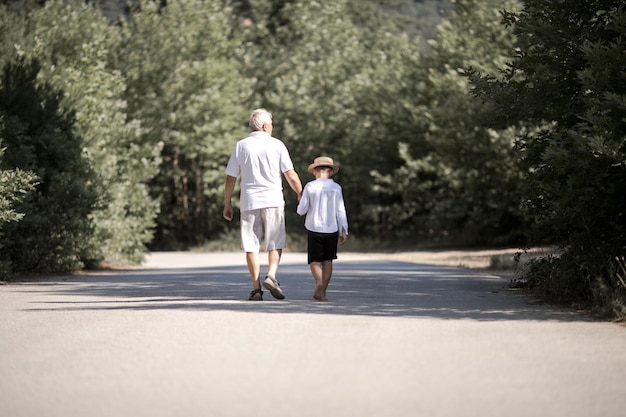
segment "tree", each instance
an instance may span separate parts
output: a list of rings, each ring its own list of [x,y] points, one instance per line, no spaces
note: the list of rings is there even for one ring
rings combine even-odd
[[[408,75],[409,82],[395,113],[404,114],[401,132],[397,132],[399,152],[402,162],[391,171],[376,169],[376,186],[385,204],[378,210],[389,230],[400,231],[400,236],[410,240],[432,240],[460,244],[497,244],[519,242],[528,223],[524,221],[519,200],[520,174],[513,146],[515,131],[504,126],[496,130],[486,128],[481,121],[490,110],[474,100],[470,93],[470,86],[464,75],[465,68],[495,69],[506,60],[513,50],[514,40],[512,33],[500,25],[498,9],[491,2],[464,1],[456,3],[453,12],[441,24],[436,38],[430,41],[431,54],[416,65]],[[516,2],[508,2],[509,7],[515,7]]]
[[[66,2],[49,0],[44,7],[29,13],[30,33],[37,39],[37,43],[22,42],[22,53],[32,56],[44,63],[38,76],[63,93],[59,103],[63,112],[74,114],[75,122],[73,128],[82,141],[84,156],[97,175],[93,185],[98,197],[96,208],[89,215],[94,227],[93,235],[86,237],[89,250],[82,254],[84,263],[95,265],[102,261],[117,264],[141,262],[147,244],[152,240],[154,223],[158,206],[148,194],[147,182],[156,175],[160,149],[159,144],[143,144],[139,139],[142,129],[138,120],[127,119],[126,106],[123,96],[126,87],[123,75],[111,66],[114,54],[120,47],[119,30],[105,19],[99,10],[93,6],[80,1]]]
[[[75,121],[72,114],[61,112],[58,97],[63,95],[49,85],[36,81],[41,68],[36,61],[21,60],[5,66],[0,85],[0,136],[5,147],[0,171],[23,171],[36,173],[38,180],[35,191],[27,194],[21,203],[15,205],[16,211],[26,215],[19,221],[4,224],[0,244],[3,248],[0,257],[0,263],[11,266],[12,272],[66,272],[81,268],[87,241],[93,230],[89,217],[95,206],[97,197],[94,190],[95,174],[83,157],[82,140],[72,131]]]
[[[15,46],[26,37],[25,31],[26,25],[24,17],[12,12],[4,4],[0,4],[0,34],[2,34],[0,37],[0,71],[7,64],[15,58]]]
[[[528,127],[526,133],[519,136],[518,145],[528,174],[526,196],[529,209],[541,222],[544,233],[536,238],[547,239],[563,248],[563,254],[539,261],[528,275],[533,283],[542,285],[546,292],[563,299],[591,302],[597,308],[617,314],[626,314],[626,288],[622,288],[615,279],[616,265],[614,258],[626,250],[625,214],[626,204],[623,188],[626,183],[626,76],[624,72],[626,44],[626,15],[623,1],[580,1],[563,3],[533,0],[526,2],[522,11],[504,13],[504,22],[513,28],[518,38],[517,56],[498,74],[473,72],[472,78],[477,94],[494,108],[492,124],[513,123]]]
[[[397,65],[401,57],[415,50],[406,38],[395,36],[397,29],[386,14],[372,2],[356,2],[343,0],[329,3],[294,1],[251,1],[253,24],[247,29],[249,76],[257,79],[253,106],[265,106],[275,115],[275,134],[285,141],[303,181],[307,180],[306,167],[315,157],[326,154],[345,166],[336,178],[343,186],[353,230],[359,230],[364,234],[372,229],[371,213],[364,209],[374,194],[370,187],[369,176],[373,167],[388,166],[398,159],[393,139],[385,129],[393,123],[380,123],[395,115],[386,112],[389,108],[387,100],[395,100],[402,85],[404,68]],[[287,221],[294,225],[293,231],[301,226],[301,220],[295,214],[295,197],[287,194]]]
[[[225,230],[224,222],[220,221],[223,204],[223,170],[232,146],[247,130],[245,126],[249,111],[244,105],[251,92],[251,81],[240,75],[242,50],[236,29],[236,22],[230,9],[221,1],[184,0],[170,3],[161,9],[153,2],[142,2],[132,12],[132,20],[123,24],[123,44],[118,53],[118,67],[127,79],[128,87],[125,93],[129,116],[140,121],[143,128],[138,142],[150,146],[163,145],[162,158],[158,174],[150,184],[151,195],[159,202],[160,208],[153,248],[183,248],[201,244],[207,239],[216,237]]]

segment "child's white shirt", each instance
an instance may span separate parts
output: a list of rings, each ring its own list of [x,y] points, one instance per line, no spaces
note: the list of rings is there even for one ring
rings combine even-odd
[[[302,196],[297,208],[297,213],[302,216],[306,214],[305,223],[305,228],[310,231],[321,233],[332,233],[341,231],[342,227],[348,235],[348,227],[347,216],[341,186],[332,179],[319,178],[306,184],[303,191]]]

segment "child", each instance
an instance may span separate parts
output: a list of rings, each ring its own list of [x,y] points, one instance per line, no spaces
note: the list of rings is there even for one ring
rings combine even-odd
[[[301,216],[306,214],[305,227],[308,232],[308,261],[316,285],[312,298],[317,301],[327,301],[326,291],[332,275],[333,260],[337,258],[337,246],[339,239],[342,245],[346,242],[348,233],[347,217],[341,187],[330,177],[340,169],[330,157],[320,156],[308,167],[308,171],[312,173],[316,179],[306,184],[296,211]]]

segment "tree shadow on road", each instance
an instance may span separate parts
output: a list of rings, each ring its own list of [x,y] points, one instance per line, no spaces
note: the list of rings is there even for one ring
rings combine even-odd
[[[477,320],[482,321],[511,320],[535,320],[588,321],[587,317],[574,311],[547,305],[517,290],[508,289],[508,281],[500,277],[470,270],[410,263],[371,260],[373,261],[337,261],[328,294],[330,302],[316,302],[312,300],[313,280],[306,264],[280,264],[279,280],[286,295],[286,300],[274,300],[266,290],[263,302],[249,302],[247,297],[251,288],[245,265],[103,272],[67,277],[51,282],[19,285],[19,291],[38,294],[30,304],[29,311],[116,310],[195,310],[208,312],[222,310],[237,312],[353,315]]]

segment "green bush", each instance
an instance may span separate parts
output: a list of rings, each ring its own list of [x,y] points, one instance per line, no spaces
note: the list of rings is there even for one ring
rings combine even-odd
[[[121,43],[120,28],[108,21],[94,5],[75,0],[71,1],[50,1],[28,13],[26,24],[28,36],[14,41],[13,56],[21,55],[42,62],[38,80],[45,80],[55,90],[64,93],[59,95],[59,113],[73,116],[73,133],[80,138],[84,158],[96,175],[90,185],[97,198],[94,208],[88,216],[94,230],[81,242],[83,263],[95,267],[102,261],[115,264],[140,263],[147,245],[152,239],[158,205],[150,196],[147,183],[156,175],[162,147],[160,143],[147,144],[140,141],[143,129],[140,121],[127,118],[127,103],[122,97],[126,89],[126,78],[112,65]]]
[[[5,149],[0,169],[29,171],[37,174],[38,182],[34,191],[26,195],[22,201],[15,205],[15,210],[26,215],[18,222],[5,223],[0,243],[3,247],[0,258],[5,264],[9,262],[14,272],[69,272],[83,267],[81,260],[85,250],[84,244],[94,229],[88,217],[93,211],[97,199],[92,185],[97,177],[83,156],[82,141],[73,133],[74,121],[72,115],[61,115],[58,99],[62,94],[44,83],[36,82],[40,67],[36,61],[23,61],[5,66],[0,83],[0,115],[2,122],[0,133]]]
[[[2,169],[3,163],[3,156],[2,139],[0,135],[0,253],[3,253],[3,224],[10,222],[15,222],[19,221],[24,217],[24,213],[17,212],[14,208],[15,204],[19,203],[26,197],[28,193],[34,190],[36,177],[32,172],[19,169],[11,170],[6,170]],[[0,279],[6,278],[11,275],[11,260],[0,257]],[[0,116],[0,132],[3,132],[3,122],[4,118]]]
[[[551,297],[580,301],[600,310],[611,304],[625,304],[626,294],[616,286],[614,257],[626,253],[626,196],[624,192],[626,181],[626,74],[623,69],[626,62],[626,11],[622,1],[549,3],[529,0],[520,13],[504,12],[505,23],[513,28],[518,40],[517,56],[497,76],[472,74],[477,93],[493,108],[491,124],[517,124],[522,131],[517,140],[517,146],[526,176],[523,200],[530,214],[541,223],[534,238],[537,242],[547,240],[564,248],[562,256],[535,264],[529,271],[531,278],[542,284]],[[607,303],[607,294],[617,298]]]

